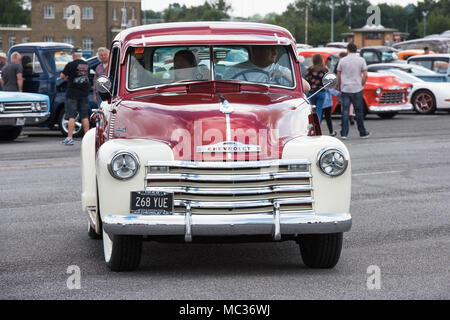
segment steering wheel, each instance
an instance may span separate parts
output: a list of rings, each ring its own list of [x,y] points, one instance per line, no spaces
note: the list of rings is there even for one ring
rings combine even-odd
[[[237,73],[237,74],[231,77],[231,79],[235,79],[241,76],[243,76],[245,80],[245,81],[249,81],[247,77],[246,76],[247,73],[259,73],[264,74],[267,78],[267,83],[270,83],[272,79],[273,80],[277,83],[275,84],[281,85],[281,84],[278,79],[274,78],[274,79],[271,78],[270,73],[264,70],[258,69],[247,69]]]

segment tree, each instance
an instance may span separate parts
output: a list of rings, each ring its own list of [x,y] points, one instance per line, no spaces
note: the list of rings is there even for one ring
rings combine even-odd
[[[187,21],[218,21],[230,18],[227,12],[231,7],[223,0],[216,0],[212,1],[205,1],[203,5],[198,6],[194,6],[187,8],[185,5],[181,6],[177,3],[171,4],[165,11],[164,9],[163,17],[166,22]]]
[[[7,24],[14,24],[12,25],[24,24],[29,25],[31,21],[31,11],[24,8],[29,3],[24,0],[0,0],[0,24],[4,25]]]

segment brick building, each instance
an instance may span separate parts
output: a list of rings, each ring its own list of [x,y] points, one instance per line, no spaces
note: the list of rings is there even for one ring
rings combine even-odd
[[[381,25],[366,26],[367,25],[361,28],[351,29],[349,33],[340,34],[344,42],[352,42],[356,44],[358,48],[369,46],[379,46],[390,45],[397,41],[402,41],[406,38],[408,34],[400,32],[396,29],[390,28],[386,28]]]
[[[27,42],[60,42],[69,43],[82,48],[85,53],[94,53],[99,46],[108,46],[117,33],[126,28],[141,24],[141,0],[31,0],[31,26],[6,26],[0,27],[0,51],[7,52],[12,45]]]

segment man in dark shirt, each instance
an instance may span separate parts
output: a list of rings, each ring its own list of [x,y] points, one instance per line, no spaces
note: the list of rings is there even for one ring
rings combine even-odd
[[[83,127],[85,134],[89,129],[89,109],[88,96],[90,89],[89,76],[89,65],[82,58],[82,53],[80,48],[74,48],[72,53],[73,61],[67,64],[61,74],[61,78],[68,82],[68,86],[66,92],[65,111],[68,118],[68,136],[62,143],[65,145],[73,145],[73,133],[75,125],[75,119],[78,113],[82,122]]]
[[[6,64],[1,70],[2,76],[1,74],[0,84],[4,91],[18,91],[22,92],[23,80],[23,75],[22,77],[23,69],[21,62],[21,56],[18,52],[14,52],[11,56],[11,62]]]

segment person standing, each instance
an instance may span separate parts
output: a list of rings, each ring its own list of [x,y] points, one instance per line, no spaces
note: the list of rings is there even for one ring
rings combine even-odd
[[[0,52],[0,90],[2,90],[1,80],[2,76],[1,77],[2,71],[2,69],[6,64],[7,57],[5,53],[4,52]]]
[[[101,76],[106,76],[107,72],[107,68],[109,60],[109,51],[108,49],[104,47],[100,47],[97,52],[97,56],[100,61],[100,63],[95,69],[95,73],[93,81],[94,101],[97,105],[99,107],[102,101],[102,100],[96,89],[96,80]]]
[[[325,118],[330,134],[330,136],[336,136],[337,133],[333,128],[332,120],[331,115],[332,107],[333,103],[332,96],[339,96],[340,94],[341,93],[333,88],[327,88],[324,90],[326,95],[324,100],[323,107],[323,116],[321,120],[323,120],[323,118]]]
[[[311,88],[307,96],[309,97],[313,95],[310,99],[310,103],[316,106],[315,109],[320,121],[322,118],[322,110],[324,101],[326,97],[326,93],[323,91],[317,92],[323,88],[322,80],[324,76],[328,71],[323,62],[323,57],[319,54],[313,54],[312,59],[313,65],[306,70],[305,78],[309,83]]]
[[[22,92],[23,84],[23,68],[21,62],[21,56],[18,52],[14,52],[11,56],[11,62],[6,64],[1,70],[1,74],[0,85],[2,86],[2,90],[7,91],[17,91]]]
[[[341,59],[337,67],[338,87],[342,95],[342,118],[341,138],[346,140],[349,132],[349,109],[351,102],[355,108],[357,127],[361,138],[367,138],[372,134],[366,130],[364,124],[364,114],[363,112],[364,104],[362,91],[363,87],[367,80],[367,66],[365,60],[357,54],[357,48],[355,44],[351,43],[347,46],[347,56]]]
[[[69,120],[68,123],[68,135],[66,139],[62,141],[62,144],[67,145],[73,145],[73,133],[75,125],[75,119],[78,113],[82,122],[83,128],[85,133],[89,130],[90,126],[88,118],[89,116],[89,109],[88,96],[90,89],[89,76],[89,65],[82,58],[82,51],[78,48],[74,48],[72,52],[73,61],[67,64],[61,74],[62,79],[68,82],[66,93],[65,108],[65,113]]]

